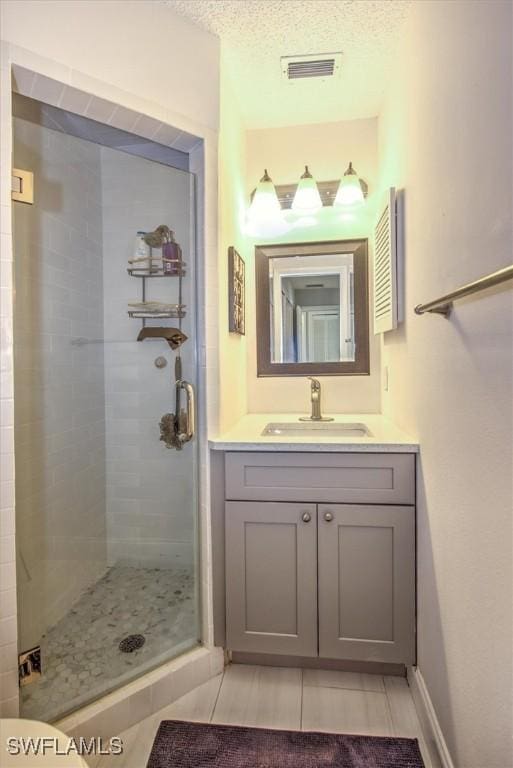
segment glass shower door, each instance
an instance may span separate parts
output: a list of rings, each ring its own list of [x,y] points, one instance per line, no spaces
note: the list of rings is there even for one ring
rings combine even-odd
[[[197,515],[198,475],[197,438],[186,439],[193,406],[187,422],[187,388],[175,379],[196,385],[195,268],[194,235],[194,178],[190,173],[46,128],[36,120],[15,118],[14,165],[35,172],[35,204],[14,207],[15,301],[15,413],[19,652],[40,648],[41,672],[21,681],[22,716],[50,721],[112,690],[199,643]],[[129,273],[135,266],[137,231],[152,232],[160,225],[169,226],[181,248],[186,273],[181,281],[176,273],[160,277],[160,248],[153,249],[155,271],[146,279]],[[167,448],[159,426],[174,423],[177,390],[182,395],[176,447]],[[136,341],[143,325],[163,329],[160,337]],[[168,329],[174,328],[187,338],[177,349],[162,336],[181,339]],[[181,374],[175,363],[181,357]]]

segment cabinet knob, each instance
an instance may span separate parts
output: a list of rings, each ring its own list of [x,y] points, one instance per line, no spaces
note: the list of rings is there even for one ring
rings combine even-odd
[[[303,522],[307,523],[311,521],[311,515],[309,512],[305,512],[302,514],[302,518]]]
[[[331,522],[333,519],[333,514],[330,512],[328,511],[324,513],[324,520],[327,522]]]

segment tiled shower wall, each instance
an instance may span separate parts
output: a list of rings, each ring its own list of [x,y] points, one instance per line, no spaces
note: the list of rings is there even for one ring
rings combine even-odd
[[[188,173],[104,147],[101,152],[103,196],[104,292],[107,446],[107,515],[109,564],[119,563],[149,567],[192,565],[194,556],[197,473],[196,443],[186,444],[182,451],[168,450],[160,440],[159,421],[163,414],[174,410],[174,363],[176,356],[164,340],[135,341],[142,321],[127,317],[127,302],[141,300],[142,281],[127,274],[127,260],[132,254],[137,230],[149,231],[164,223],[173,229],[187,265],[183,300],[187,306],[187,315],[183,322],[183,330],[190,340],[182,346],[183,377],[194,382],[196,365],[195,342],[194,258],[191,250],[193,198],[192,177]],[[158,299],[173,303],[178,303],[178,281],[174,279],[148,279],[148,299]],[[160,356],[166,359],[167,367],[156,368],[155,359]],[[176,319],[151,324],[177,325]]]
[[[0,44],[0,114],[1,136],[0,181],[0,233],[1,285],[0,328],[1,332],[0,431],[1,464],[0,509],[0,710],[3,717],[16,716],[18,712],[17,634],[14,501],[12,282],[11,207],[11,74],[16,91],[56,106],[92,116],[122,130],[130,130],[137,120],[138,133],[150,139],[161,126],[175,126],[179,133],[173,145],[184,151],[190,151],[191,169],[198,174],[199,252],[201,299],[199,308],[200,328],[200,384],[198,441],[200,445],[202,488],[200,507],[201,515],[201,564],[203,595],[202,605],[203,639],[207,644],[212,642],[211,568],[209,505],[209,475],[207,459],[207,427],[212,434],[218,430],[218,383],[217,336],[218,321],[217,266],[217,126],[215,93],[218,68],[212,60],[212,45],[190,45],[190,31],[176,30],[176,25],[165,31],[166,38],[185,39],[187,50],[194,50],[194,71],[202,73],[200,88],[191,89],[182,76],[169,88],[169,83],[150,94],[133,80],[129,67],[122,67],[122,81],[116,86],[104,79],[105,61],[96,49],[90,62],[100,62],[97,78],[82,70],[72,56],[63,64],[55,60],[53,47],[46,49],[46,57],[35,53],[30,43],[24,48],[2,40]],[[2,31],[15,38],[24,25],[13,26],[7,31],[4,24]],[[124,706],[129,693],[120,691],[120,705]],[[166,79],[173,73],[168,67],[160,67]],[[119,14],[114,14],[113,25],[119,32]],[[207,53],[199,65],[197,50]],[[166,94],[171,92],[173,96],[171,110]],[[126,29],[134,29],[133,22],[126,20]],[[162,681],[167,692],[169,683],[165,677]],[[196,36],[198,27],[190,27]],[[209,294],[205,293],[205,282],[209,287]],[[197,146],[190,143],[194,135]],[[191,108],[190,94],[195,98]]]
[[[179,452],[167,450],[159,439],[158,422],[163,414],[174,409],[174,355],[163,341],[136,342],[141,322],[127,318],[127,302],[140,299],[141,281],[126,274],[136,229],[152,229],[165,222],[174,229],[188,265],[184,299],[188,312],[182,328],[192,340],[194,332],[193,255],[189,248],[192,234],[192,188],[189,174],[53,131],[24,120],[15,119],[15,165],[35,171],[37,200],[34,206],[15,205],[15,259],[18,291],[15,308],[16,434],[17,458],[25,470],[17,474],[18,582],[23,608],[20,624],[20,649],[39,643],[42,633],[65,613],[85,589],[115,563],[152,567],[193,564],[196,461],[192,445]],[[178,302],[177,280],[149,281],[149,297]],[[182,351],[184,377],[194,379],[195,361],[193,344],[186,344]],[[169,364],[163,370],[154,365],[156,356],[164,356]]]
[[[12,306],[13,297],[12,274],[12,234],[10,192],[11,186],[11,106],[10,71],[3,47],[0,43],[0,132],[2,139],[0,143],[0,425],[0,631],[0,717],[13,717],[18,715],[17,630],[15,550],[14,470],[13,411]]]
[[[35,172],[35,205],[17,204],[13,208],[16,300],[15,305],[15,436],[18,471],[16,475],[17,568],[19,598],[22,604],[19,649],[28,648],[39,642],[43,631],[67,612],[84,589],[99,578],[106,570],[106,521],[104,365],[102,344],[81,344],[81,340],[103,338],[102,203],[100,147],[16,118],[14,124],[14,165]]]

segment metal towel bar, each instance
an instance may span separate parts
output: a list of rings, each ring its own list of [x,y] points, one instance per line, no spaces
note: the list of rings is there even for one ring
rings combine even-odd
[[[442,297],[427,303],[417,305],[414,310],[416,314],[421,315],[427,312],[441,314],[447,318],[450,314],[455,300],[473,294],[504,282],[513,279],[513,264],[465,285]]]

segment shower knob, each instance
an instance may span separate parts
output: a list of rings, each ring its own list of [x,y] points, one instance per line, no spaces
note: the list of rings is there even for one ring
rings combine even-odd
[[[159,369],[163,369],[167,366],[167,362],[166,358],[162,356],[158,356],[155,360],[154,362],[155,366]]]
[[[307,523],[311,521],[311,517],[310,513],[306,512],[304,512],[302,516],[302,518],[303,522]]]
[[[326,522],[331,522],[333,519],[333,515],[331,512],[327,511],[324,515],[324,518]]]

